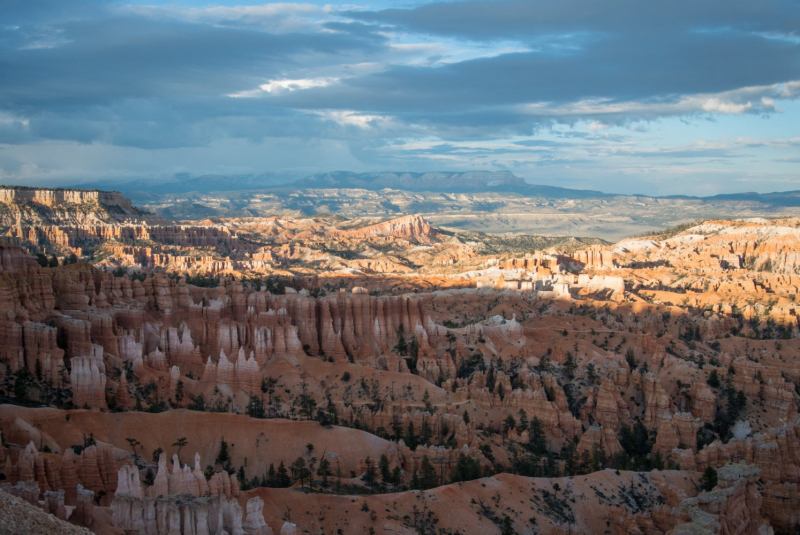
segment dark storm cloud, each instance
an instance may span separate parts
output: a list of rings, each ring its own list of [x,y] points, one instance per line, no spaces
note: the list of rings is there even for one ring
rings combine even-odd
[[[391,9],[374,12],[347,12],[354,19],[397,25],[411,31],[481,40],[516,38],[534,43],[549,35],[588,33],[615,35],[656,35],[668,31],[702,30],[715,31],[729,28],[765,32],[796,32],[800,26],[800,9],[796,0],[767,0],[756,2],[748,0],[676,0],[668,2],[643,2],[639,0],[562,0],[555,2],[548,0],[468,0],[459,2],[434,2],[411,9]]]
[[[282,95],[275,101],[292,108],[360,110],[366,113],[392,115],[402,122],[426,126],[438,135],[454,139],[491,138],[506,135],[531,135],[552,122],[598,121],[611,124],[701,113],[767,113],[775,111],[772,100],[779,97],[796,98],[799,89],[786,90],[774,85],[800,79],[800,50],[795,33],[800,26],[800,3],[793,1],[740,2],[662,2],[569,0],[565,2],[511,1],[434,3],[413,9],[346,13],[349,17],[380,24],[376,29],[424,33],[435,39],[456,38],[487,42],[516,39],[530,50],[439,65],[391,66],[378,73],[344,80],[341,84]],[[546,108],[524,108],[529,103],[547,103]],[[597,105],[575,106],[588,101]]]
[[[95,141],[150,148],[200,145],[225,135],[259,138],[268,135],[307,135],[323,132],[330,126],[304,114],[257,99],[233,99],[226,95],[255,88],[287,71],[320,67],[336,61],[361,61],[378,53],[386,38],[364,31],[361,23],[342,25],[332,32],[274,33],[261,29],[145,16],[96,2],[70,3],[72,10],[63,9],[65,3],[14,2],[0,4],[0,105],[0,113],[26,120],[27,128],[20,128],[20,121],[0,122],[0,141],[20,144],[35,139],[73,140],[84,143]]]
[[[318,63],[333,55],[342,55],[371,46],[361,39],[348,34],[290,34],[276,35],[261,31],[227,28],[174,21],[160,21],[134,16],[124,16],[98,20],[69,22],[57,25],[64,44],[47,48],[24,48],[28,43],[16,37],[17,29],[0,29],[4,46],[0,50],[0,68],[4,74],[0,87],[0,103],[10,105],[97,104],[121,98],[131,98],[220,95],[224,93],[254,86],[285,68],[296,67],[303,57],[315,56]]]
[[[514,1],[436,3],[409,10],[390,10],[374,13],[352,12],[348,15],[365,20],[391,24],[408,31],[479,40],[517,39],[529,45],[532,51],[466,61],[434,68],[400,67],[349,82],[348,86],[288,96],[291,105],[308,106],[312,98],[317,105],[351,107],[357,104],[374,112],[405,113],[422,110],[450,111],[535,102],[568,103],[589,99],[651,103],[673,103],[683,95],[726,92],[745,87],[770,85],[800,79],[800,47],[795,40],[776,38],[800,28],[800,2],[691,2],[587,1],[546,2]],[[580,117],[595,119],[590,111]],[[439,116],[450,123],[451,117]]]

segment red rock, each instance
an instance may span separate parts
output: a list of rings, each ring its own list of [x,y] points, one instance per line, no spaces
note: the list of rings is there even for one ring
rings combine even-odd
[[[700,419],[705,423],[709,423],[713,422],[716,412],[716,398],[712,389],[706,383],[694,383],[691,388],[690,392],[691,406],[691,411],[693,416]]]
[[[577,447],[577,452],[580,454],[587,451],[591,455],[597,447],[602,451],[606,458],[610,458],[623,450],[617,438],[616,431],[610,428],[604,428],[600,426],[591,426],[581,437]]]
[[[105,391],[106,383],[105,367],[102,356],[102,348],[97,352],[93,350],[93,356],[75,357],[71,358],[71,370],[70,377],[73,393],[73,404],[78,407],[87,407],[91,409],[106,409]]]

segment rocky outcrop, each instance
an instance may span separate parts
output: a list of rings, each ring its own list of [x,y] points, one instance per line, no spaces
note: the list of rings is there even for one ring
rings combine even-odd
[[[266,523],[264,519],[263,512],[264,501],[259,497],[249,499],[246,505],[246,518],[242,528],[249,535],[273,535],[273,531]]]
[[[423,445],[418,446],[413,451],[402,439],[390,445],[386,452],[391,471],[396,467],[402,469],[402,478],[405,483],[410,482],[413,472],[420,470],[421,464],[424,457],[428,457],[429,461],[438,466],[443,477],[448,478],[452,477],[454,468],[458,458],[462,455],[476,460],[482,469],[491,467],[491,463],[483,454],[479,447],[465,445],[458,449],[449,448],[441,446]],[[367,471],[366,460],[360,458],[356,472],[359,476]],[[327,456],[331,462],[336,462],[338,455],[330,451]]]
[[[159,459],[159,468],[152,487],[143,487],[137,469],[132,466],[122,466],[118,473],[118,484],[111,506],[113,525],[125,530],[148,535],[219,535],[223,533],[243,535],[272,535],[272,531],[263,518],[263,501],[256,496],[247,502],[246,517],[243,523],[243,510],[236,500],[239,494],[238,483],[235,477],[231,480],[226,472],[216,473],[207,484],[201,471],[199,454],[195,456],[195,466],[193,471],[186,465],[181,468],[177,456],[173,456],[173,469],[170,475],[167,470],[166,456],[162,453]]]
[[[760,472],[758,468],[742,464],[731,464],[721,468],[718,473],[718,485],[712,492],[703,492],[697,497],[684,500],[679,507],[690,518],[692,522],[677,525],[668,535],[692,535],[697,533],[742,535],[749,534],[771,535],[773,531],[768,521],[761,516],[762,500],[757,483]]]
[[[605,428],[601,426],[590,426],[581,437],[577,447],[577,452],[582,455],[585,451],[589,456],[597,452],[606,458],[610,458],[622,451],[616,432],[610,428]]]
[[[77,458],[69,448],[64,453],[59,464],[55,455],[38,452],[32,441],[20,454],[16,464],[7,474],[12,483],[30,483],[35,481],[43,496],[45,492],[63,490],[65,503],[71,506],[76,505],[79,497],[77,491],[79,486],[89,491],[109,496],[104,503],[108,502],[112,493],[117,487],[117,464],[113,447],[106,445],[93,445],[84,449]]]
[[[709,423],[713,422],[716,412],[716,397],[711,387],[704,383],[699,382],[692,385],[689,395],[691,400],[691,411],[693,416],[700,419],[705,423]]]
[[[232,478],[224,471],[215,474],[207,481],[202,469],[199,454],[195,455],[193,470],[187,465],[181,466],[176,454],[173,456],[172,471],[168,471],[166,454],[161,453],[158,463],[158,469],[151,487],[144,488],[141,492],[145,495],[155,498],[188,493],[196,496],[217,495],[224,495],[229,499],[239,497],[239,484],[236,478]]]
[[[615,268],[615,253],[598,246],[595,246],[590,248],[574,252],[572,257],[576,262],[580,263],[582,268],[586,270],[606,270]]]
[[[78,485],[76,491],[76,505],[72,515],[70,518],[77,523],[86,526],[92,526],[94,522],[94,491],[84,489],[81,485]]]
[[[352,238],[361,239],[377,236],[391,236],[413,240],[419,243],[428,243],[437,233],[424,218],[418,215],[409,215],[355,230],[347,231],[347,236]]]
[[[203,364],[202,354],[196,346],[192,337],[190,326],[183,321],[179,327],[170,327],[161,331],[161,338],[160,345],[161,349],[165,354],[170,364],[181,367],[187,371],[193,366],[199,366]]]
[[[800,428],[796,422],[772,429],[767,433],[757,433],[746,438],[732,438],[726,445],[720,441],[716,441],[699,451],[696,456],[697,469],[701,471],[709,466],[718,467],[730,462],[744,462],[748,464],[757,466],[761,471],[763,479],[773,481],[777,483],[787,482],[796,483],[800,482],[800,437]]]
[[[82,451],[78,463],[78,474],[81,482],[85,488],[98,494],[102,492],[106,497],[102,503],[106,505],[118,485],[118,469],[113,446],[107,445],[92,445]]]
[[[657,428],[661,423],[672,421],[673,405],[670,397],[652,373],[641,375],[641,385],[644,395],[645,410],[643,420],[644,425],[649,428]]]
[[[676,448],[683,450],[687,449],[693,452],[697,451],[697,431],[703,425],[699,419],[695,419],[691,414],[678,412],[673,417],[670,421],[665,421],[660,424],[657,431],[657,435],[653,450],[661,453],[664,458],[669,457]]]
[[[789,419],[797,415],[797,406],[794,400],[794,385],[785,380],[777,368],[764,366],[765,365],[743,358],[737,358],[731,362],[735,372],[732,378],[733,386],[738,390],[742,390],[747,397],[762,400],[765,405],[775,410],[780,418]]]
[[[73,403],[76,407],[95,409],[108,409],[105,396],[106,380],[105,367],[102,356],[102,348],[94,350],[100,346],[93,346],[91,356],[75,357],[71,358],[71,371],[70,376],[73,392]]]
[[[76,461],[71,449],[66,450],[59,466],[55,456],[38,452],[33,442],[30,442],[20,454],[16,464],[9,472],[8,476],[12,483],[22,483],[27,484],[35,482],[42,495],[49,491],[63,491],[63,498],[65,503],[72,506],[78,503],[80,495],[77,491],[79,486],[87,491],[108,495],[106,502],[110,501],[110,495],[117,487],[117,465],[113,448],[107,445],[94,445],[84,449]]]
[[[54,189],[19,187],[0,188],[0,203],[19,203],[29,202],[43,205],[52,208],[64,205],[83,205],[102,204],[108,206],[112,206],[125,210],[132,210],[131,201],[125,198],[122,193],[110,191],[66,189]]]
[[[45,510],[56,517],[61,520],[67,520],[68,511],[65,505],[65,492],[63,489],[56,492],[50,491],[45,492]]]
[[[578,279],[578,285],[581,289],[581,294],[587,294],[608,293],[612,299],[619,300],[623,300],[625,289],[624,279],[620,276],[602,275],[596,275],[592,278],[587,274],[581,274]]]
[[[113,525],[129,532],[150,535],[219,535],[226,533],[233,535],[271,535],[273,531],[261,520],[262,525],[255,529],[244,527],[242,521],[242,507],[234,500],[229,500],[224,496],[195,497],[187,494],[156,498],[147,497],[143,498],[120,494],[115,497],[111,505]],[[254,513],[251,521],[255,523],[255,511],[258,507],[253,507]]]
[[[622,425],[629,423],[631,418],[628,407],[612,382],[606,379],[602,381],[599,388],[590,392],[582,411],[582,417],[595,422],[604,427],[613,431],[618,431]]]
[[[764,486],[761,492],[763,499],[761,510],[763,515],[770,519],[772,526],[777,530],[785,532],[790,532],[800,521],[800,511],[796,506],[800,501],[800,491],[797,483],[780,483],[769,481]]]

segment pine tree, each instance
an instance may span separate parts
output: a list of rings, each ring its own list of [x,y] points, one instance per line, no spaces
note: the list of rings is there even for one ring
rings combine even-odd
[[[596,372],[595,370],[595,366],[593,363],[589,363],[586,368],[587,374],[587,379],[592,383],[596,382],[597,378]]]
[[[544,472],[544,477],[552,478],[560,476],[558,466],[552,453],[548,452],[547,456],[546,456],[543,470]]]
[[[421,479],[422,489],[430,489],[438,486],[438,476],[435,468],[429,459],[427,455],[424,455],[420,466],[422,474]]]
[[[186,446],[188,442],[186,437],[180,437],[176,442],[172,444],[172,446],[177,448],[177,453],[179,461],[180,461],[180,457],[182,448]]]
[[[574,376],[574,373],[577,367],[575,360],[571,352],[567,352],[567,358],[563,366],[567,378],[571,380]]]
[[[501,535],[517,535],[517,533],[514,529],[513,523],[511,519],[508,515],[504,515],[504,517],[501,526]]]
[[[382,454],[379,460],[379,469],[381,476],[382,481],[387,484],[392,482],[391,479],[391,475],[388,458],[385,454]]]
[[[516,422],[512,415],[510,415],[505,418],[504,422],[504,431],[507,432],[511,430],[516,428]]]
[[[362,479],[369,485],[370,489],[374,489],[374,484],[377,477],[377,471],[375,467],[374,463],[370,457],[367,457],[365,461],[366,469]]]
[[[717,485],[718,479],[717,471],[713,467],[709,466],[705,470],[701,479],[700,487],[704,490],[710,492]]]
[[[134,458],[134,465],[138,465],[139,456],[137,452],[137,448],[141,447],[142,445],[139,441],[133,438],[126,438],[125,440],[129,443],[132,449]]]
[[[457,461],[452,480],[453,482],[468,481],[480,478],[481,476],[481,467],[479,461],[461,453]]]
[[[405,443],[412,451],[416,449],[417,443],[414,427],[413,421],[409,419],[409,422],[404,438]]]
[[[543,455],[547,452],[547,445],[546,438],[541,420],[537,417],[534,417],[530,423],[530,429],[529,440],[534,454]]]
[[[425,445],[430,444],[430,440],[431,438],[432,432],[430,424],[427,419],[424,419],[421,427],[420,438],[420,442]]]
[[[430,401],[430,396],[428,390],[426,389],[423,396],[423,402],[425,406],[425,410],[430,413],[434,413],[433,407]]]
[[[415,467],[413,471],[412,478],[410,484],[410,488],[413,490],[421,490],[422,486],[421,482],[418,475],[417,468]]]
[[[590,472],[591,464],[591,458],[590,454],[588,450],[584,450],[580,456],[580,462],[578,470],[578,474],[587,474]]]
[[[327,488],[328,484],[328,478],[331,474],[330,463],[325,457],[320,462],[317,471],[317,475],[322,478],[322,486]]]
[[[216,459],[216,464],[224,465],[230,461],[230,455],[228,451],[228,445],[223,436],[220,445],[220,450]]]
[[[251,394],[248,403],[246,407],[246,413],[249,417],[261,419],[266,418],[266,412],[264,404],[260,397]]]
[[[276,479],[276,472],[273,463],[270,463],[267,476],[267,486],[272,487],[276,487],[277,480]]]
[[[576,475],[577,471],[577,463],[575,457],[575,447],[574,443],[570,443],[562,449],[562,456],[565,462],[565,466],[564,470],[566,476],[572,476]]]
[[[302,390],[300,397],[300,413],[308,420],[313,419],[315,409],[317,404],[313,397],[308,394],[307,383],[303,375],[301,386]]]
[[[594,444],[592,451],[592,470],[597,471],[601,470],[604,466],[606,462],[606,458],[605,453],[601,444]],[[663,463],[661,463],[661,469],[663,469]]]
[[[176,403],[180,404],[184,398],[185,394],[184,393],[184,384],[180,379],[176,384],[175,399]]]
[[[520,409],[518,415],[519,413],[519,426],[523,428],[523,429],[527,429],[529,424],[528,420],[527,415],[524,409]]]
[[[707,384],[713,388],[717,388],[720,386],[720,382],[718,373],[716,369],[713,369],[709,375],[707,380]]]
[[[398,327],[397,337],[398,335],[398,341],[394,349],[395,353],[402,356],[408,356],[408,346],[404,336],[404,327],[402,323]]]
[[[309,470],[305,461],[301,456],[296,459],[292,464],[290,468],[292,472],[293,476],[295,480],[299,480],[301,484],[301,488],[304,488],[305,481],[311,474],[310,470]]]
[[[633,348],[628,348],[627,352],[626,353],[626,360],[629,366],[631,371],[633,371],[637,369],[638,363],[635,358],[635,354],[634,353]]]
[[[287,470],[285,466],[283,461],[281,461],[277,470],[276,477],[275,479],[276,483],[273,487],[284,488],[289,487],[292,483]]]

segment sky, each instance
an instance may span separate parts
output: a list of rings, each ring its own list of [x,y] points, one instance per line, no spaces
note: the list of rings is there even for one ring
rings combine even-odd
[[[624,193],[708,195],[746,191],[800,190],[800,2],[796,0],[468,0],[462,1],[380,0],[365,3],[198,1],[0,0],[0,184],[73,185],[86,182],[169,178],[179,173],[237,175],[279,173],[302,175],[330,171],[425,171],[508,170],[532,183]]]

